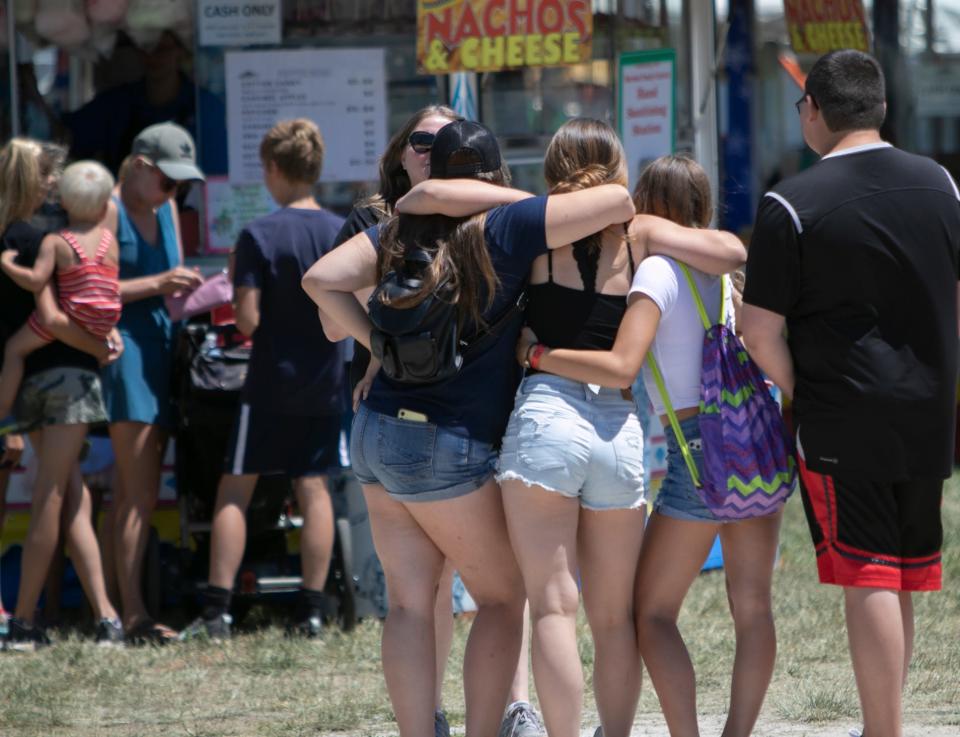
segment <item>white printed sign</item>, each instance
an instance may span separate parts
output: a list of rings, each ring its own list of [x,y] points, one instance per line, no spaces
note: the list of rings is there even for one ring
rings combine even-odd
[[[259,183],[263,176],[258,150],[263,136],[278,121],[303,117],[314,121],[320,128],[327,147],[320,181],[327,182],[376,180],[378,171],[378,159],[387,142],[387,103],[383,48],[360,49],[312,49],[230,52],[225,55],[228,125],[229,177],[232,184]]]
[[[197,16],[200,46],[213,46],[217,47],[263,45],[275,45],[281,42],[282,15],[281,0],[199,0]]]
[[[630,188],[635,184],[644,165],[655,158],[672,153],[675,147],[676,118],[675,109],[675,55],[672,49],[655,50],[624,53],[620,59],[619,90],[619,128],[627,158]]]

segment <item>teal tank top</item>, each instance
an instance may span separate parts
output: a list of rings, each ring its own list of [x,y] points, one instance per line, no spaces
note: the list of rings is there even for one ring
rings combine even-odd
[[[148,243],[141,235],[127,213],[120,199],[114,197],[118,210],[117,238],[119,250],[119,278],[123,280],[153,275],[167,271],[180,263],[171,203],[167,202],[157,210],[158,235],[157,244]],[[123,333],[142,338],[156,337],[168,340],[172,338],[172,322],[162,296],[156,296],[124,304],[118,327]]]

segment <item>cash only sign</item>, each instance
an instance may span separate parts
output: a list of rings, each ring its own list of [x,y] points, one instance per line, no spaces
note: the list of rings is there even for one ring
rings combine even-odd
[[[417,49],[418,71],[425,74],[442,74],[452,72],[479,72],[542,66],[559,66],[577,64],[591,59],[593,30],[592,3],[588,0],[418,0],[417,31]]]

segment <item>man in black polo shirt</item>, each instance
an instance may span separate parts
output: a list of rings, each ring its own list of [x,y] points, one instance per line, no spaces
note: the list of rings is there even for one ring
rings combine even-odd
[[[957,283],[960,260],[960,195],[951,176],[932,160],[903,152],[882,141],[878,132],[885,116],[884,81],[879,64],[867,54],[846,49],[822,56],[810,71],[798,109],[805,141],[823,160],[762,197],[748,259],[742,323],[745,342],[754,359],[793,401],[803,500],[816,551],[820,581],[844,586],[850,650],[862,708],[865,737],[899,737],[902,733],[902,688],[913,647],[912,591],[940,589],[941,501],[943,479],[951,474],[957,371]]]

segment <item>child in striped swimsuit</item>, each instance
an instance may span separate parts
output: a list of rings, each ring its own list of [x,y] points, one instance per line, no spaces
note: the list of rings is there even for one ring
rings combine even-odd
[[[114,181],[109,171],[97,162],[81,161],[66,168],[59,184],[61,202],[69,217],[69,228],[45,236],[32,269],[15,263],[17,251],[7,249],[0,258],[0,265],[10,278],[23,288],[38,294],[55,272],[60,308],[74,321],[94,336],[106,339],[120,318],[121,302],[118,278],[118,248],[112,232],[103,226]],[[6,342],[0,382],[0,417],[6,416],[12,408],[22,378],[26,356],[55,339],[44,328],[38,313],[34,312],[27,323]]]

